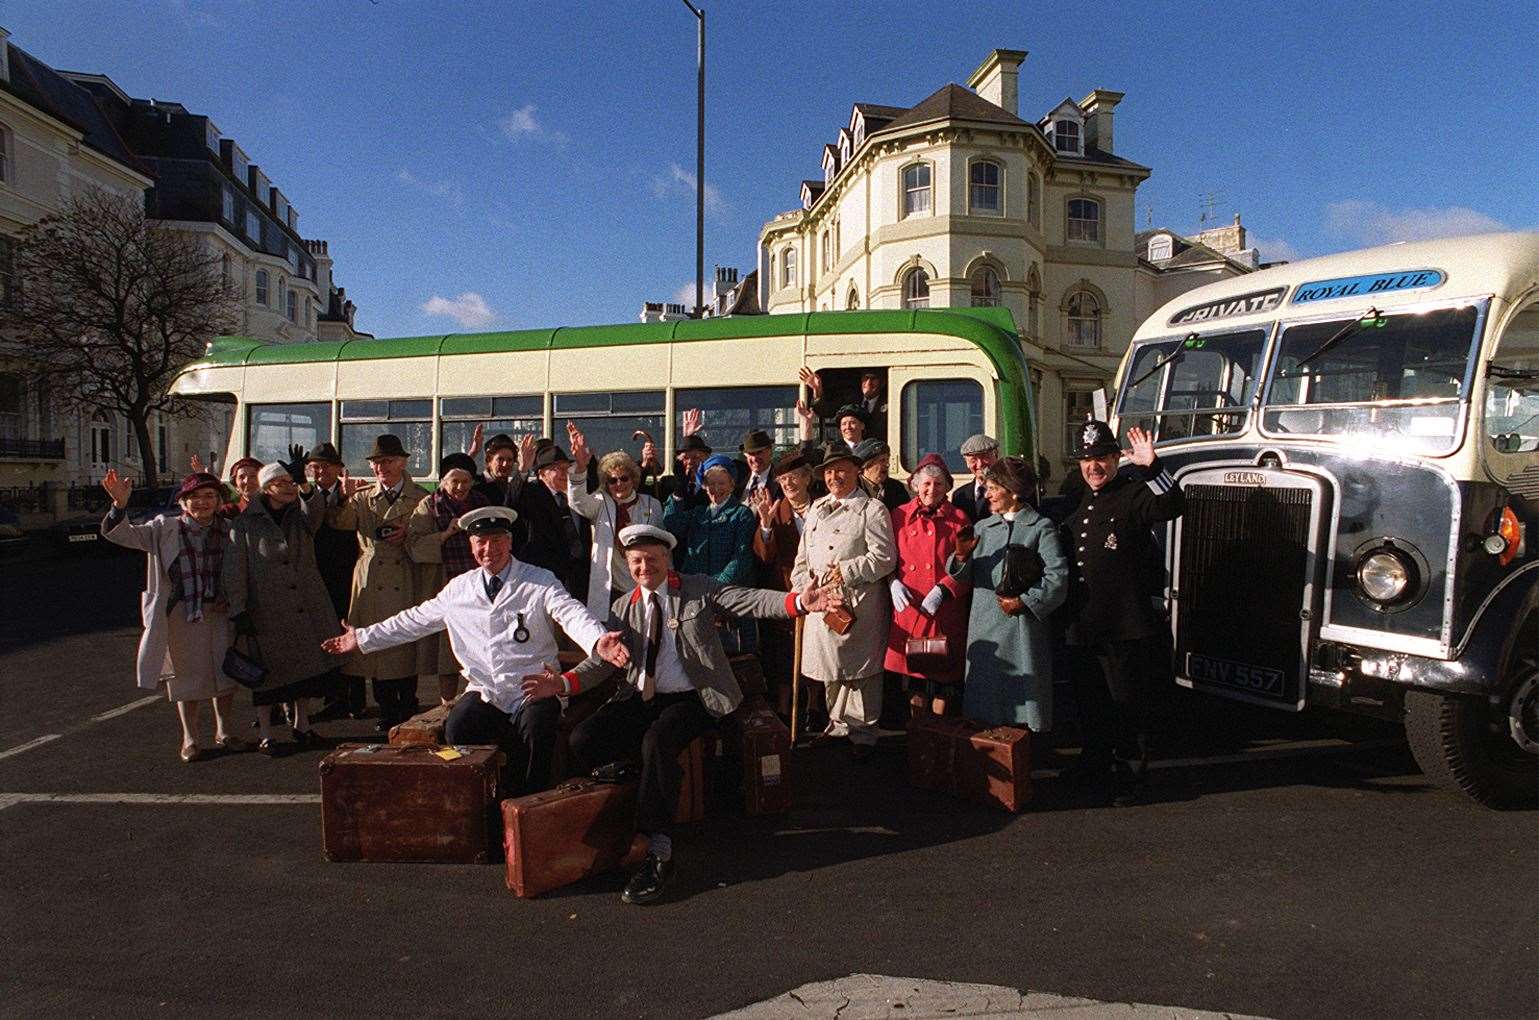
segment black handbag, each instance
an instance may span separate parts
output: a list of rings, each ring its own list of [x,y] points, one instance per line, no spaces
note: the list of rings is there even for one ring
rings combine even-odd
[[[1037,584],[1043,576],[1044,566],[1040,556],[1034,548],[1007,544],[1003,551],[1001,578],[995,589],[998,595],[1010,598],[1018,598]]]
[[[242,653],[233,642],[225,654],[222,668],[225,675],[239,684],[249,689],[259,689],[265,684],[267,677],[267,670],[255,656]],[[249,638],[253,653],[257,652],[254,638]]]

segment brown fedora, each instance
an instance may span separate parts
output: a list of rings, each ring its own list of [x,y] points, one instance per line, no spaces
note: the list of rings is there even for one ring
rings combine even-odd
[[[365,459],[371,461],[391,457],[410,458],[411,454],[403,447],[400,438],[393,434],[386,433],[376,437],[373,447]]]

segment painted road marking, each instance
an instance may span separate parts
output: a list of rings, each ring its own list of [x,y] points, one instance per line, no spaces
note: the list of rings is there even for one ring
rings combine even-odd
[[[127,704],[91,717],[92,722],[106,721],[128,713],[150,704],[168,700],[162,695],[150,695]]]
[[[1386,739],[1351,742],[1328,738],[1319,740],[1301,741],[1281,746],[1270,746],[1251,751],[1225,755],[1149,761],[1149,769],[1188,768],[1230,764],[1242,764],[1257,761],[1350,753],[1404,745],[1404,740]],[[1039,769],[1033,771],[1032,778],[1053,778],[1059,775],[1060,769]]]
[[[80,804],[180,805],[216,805],[233,806],[268,805],[313,805],[322,803],[320,794],[171,794],[149,793],[0,793],[0,810],[23,803]]]
[[[23,753],[27,751],[61,738],[63,734],[56,733],[52,734],[46,734],[4,751],[0,753],[0,759],[6,758]]]

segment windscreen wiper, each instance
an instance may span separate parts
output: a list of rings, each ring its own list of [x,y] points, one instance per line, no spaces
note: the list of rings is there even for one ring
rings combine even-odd
[[[1366,315],[1346,324],[1288,371],[1278,373],[1278,378],[1289,378],[1299,375],[1305,366],[1328,352],[1364,328],[1382,328],[1386,321],[1381,311],[1375,307],[1371,307]]]
[[[1168,366],[1183,360],[1189,347],[1195,342],[1200,342],[1198,334],[1192,333],[1186,336],[1178,347],[1163,359],[1159,359],[1156,363],[1125,388],[1131,391],[1148,378]]]

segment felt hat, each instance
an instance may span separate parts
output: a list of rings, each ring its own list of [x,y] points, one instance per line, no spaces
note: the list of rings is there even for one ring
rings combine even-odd
[[[259,473],[263,465],[261,461],[255,458],[247,456],[239,459],[232,463],[229,467],[229,477],[232,482],[238,470],[249,468],[257,470]]]
[[[775,478],[803,467],[812,467],[811,462],[801,450],[791,450],[780,456],[774,463],[771,469],[771,477]]]
[[[474,482],[477,475],[477,469],[474,460],[466,454],[461,452],[451,452],[442,458],[438,467],[438,477],[441,481],[451,470],[462,470],[469,474]]]
[[[938,468],[944,475],[946,488],[950,488],[953,483],[953,475],[943,458],[938,453],[931,453],[924,456],[916,465],[910,477],[929,467]]]
[[[753,453],[773,449],[774,445],[772,438],[764,430],[752,430],[745,435],[739,446],[739,450],[744,453]]]
[[[503,433],[498,433],[487,440],[484,446],[484,453],[488,455],[501,449],[516,450],[517,445],[510,435]]]
[[[818,465],[819,469],[826,469],[834,463],[841,460],[851,462],[858,470],[861,465],[861,460],[843,441],[826,443],[822,449],[822,456]]]
[[[222,498],[224,493],[223,484],[217,477],[210,473],[204,472],[198,472],[187,475],[181,482],[175,498],[180,500],[203,488],[209,488],[215,490],[216,494]]]
[[[1081,435],[1081,446],[1080,459],[1090,459],[1120,453],[1120,444],[1107,423],[1090,418],[1083,425]]]
[[[736,475],[732,460],[724,454],[713,454],[702,461],[696,470],[695,475],[696,483],[703,485],[707,472],[715,468],[720,468],[724,470],[735,479]]]
[[[884,440],[873,438],[867,438],[856,444],[853,453],[862,466],[873,460],[887,458],[891,452],[888,444]]]
[[[707,454],[712,453],[712,449],[698,433],[684,437],[679,444],[677,452],[699,452]]]
[[[621,529],[618,535],[620,545],[626,549],[645,544],[661,544],[672,550],[677,544],[677,538],[666,529],[650,524],[634,524]]]
[[[559,464],[568,464],[572,463],[567,454],[557,445],[552,440],[545,445],[538,447],[535,457],[534,466],[536,470]]]
[[[403,446],[399,437],[393,434],[385,433],[376,437],[372,448],[366,457],[369,461],[391,457],[409,458],[410,454]]]
[[[511,534],[514,522],[519,518],[515,510],[504,506],[486,506],[469,511],[458,518],[458,526],[469,535],[503,533]]]
[[[996,439],[988,435],[979,433],[969,437],[961,444],[960,453],[964,455],[976,455],[999,449],[999,444]]]
[[[330,442],[322,442],[309,452],[305,459],[306,463],[316,462],[332,464],[340,466],[344,464],[336,447]]]
[[[860,421],[863,426],[869,426],[869,417],[865,409],[856,404],[847,404],[840,407],[833,416],[836,426],[846,417],[854,417]]]

